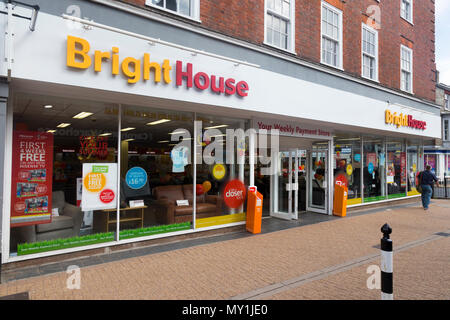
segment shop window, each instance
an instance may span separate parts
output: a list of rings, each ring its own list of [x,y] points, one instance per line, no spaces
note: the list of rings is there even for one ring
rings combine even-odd
[[[401,90],[412,93],[413,89],[412,79],[413,67],[413,54],[412,50],[402,45],[401,48]]]
[[[116,240],[115,228],[111,227],[100,230],[96,229],[94,211],[98,208],[107,210],[116,208],[117,198],[117,139],[118,115],[106,112],[115,105],[77,100],[67,100],[44,96],[17,94],[14,100],[13,115],[13,135],[11,207],[11,226],[10,249],[11,255],[24,255]]]
[[[363,182],[364,202],[369,202],[382,200],[386,200],[386,172],[385,168],[386,164],[386,157],[383,139],[367,138],[363,140]]]
[[[406,153],[404,149],[404,144],[401,142],[386,141],[387,157],[386,179],[387,187],[387,193],[389,199],[395,198],[402,197],[406,196],[407,181],[408,177],[407,170],[407,162]]]
[[[292,51],[294,50],[294,23],[295,1],[289,0],[266,0],[266,9],[265,22],[266,26],[265,41],[268,44],[285,50]]]
[[[178,14],[196,19],[199,19],[199,10],[200,0],[146,0],[146,4],[152,6],[174,12]]]
[[[377,31],[364,24],[363,23],[362,32],[362,73],[363,77],[373,80],[378,81],[378,35]]]
[[[322,39],[321,37],[322,45],[321,43],[322,49],[321,62],[325,64],[333,66],[333,67],[342,68],[342,12],[339,10],[323,2],[322,5],[321,29]]]
[[[245,202],[249,181],[248,138],[245,134],[249,126],[248,121],[244,120],[197,114],[196,123],[196,192],[196,228],[201,228],[224,224],[245,220]]]
[[[362,166],[361,147],[361,139],[358,137],[339,137],[335,139],[334,152],[335,150],[334,159],[334,183],[347,185],[348,189],[348,205],[351,205],[361,203],[361,170]]]
[[[419,161],[418,152],[419,148],[418,145],[410,145],[412,146],[407,146],[407,157],[408,175],[408,179],[407,181],[408,185],[407,194],[408,196],[413,195],[418,195],[416,182],[417,184],[417,175],[420,170],[419,167]]]
[[[437,164],[437,155],[435,154],[425,154],[424,157],[424,167],[425,169],[428,164],[431,168],[431,171],[435,174],[436,174]]]

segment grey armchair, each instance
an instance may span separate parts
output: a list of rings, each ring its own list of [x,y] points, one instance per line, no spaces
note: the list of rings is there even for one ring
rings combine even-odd
[[[11,230],[11,250],[16,250],[19,243],[30,243],[42,241],[73,237],[79,235],[80,230],[84,215],[80,208],[65,202],[64,191],[56,191],[52,193],[52,209],[59,208],[59,216],[53,217],[51,223],[42,224],[13,228]]]

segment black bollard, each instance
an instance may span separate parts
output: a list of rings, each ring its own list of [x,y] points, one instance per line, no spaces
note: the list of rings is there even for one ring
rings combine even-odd
[[[384,224],[381,229],[382,234],[383,232],[383,237],[381,240],[381,300],[393,300],[393,262],[392,241],[389,236],[392,232],[392,230],[388,224]]]

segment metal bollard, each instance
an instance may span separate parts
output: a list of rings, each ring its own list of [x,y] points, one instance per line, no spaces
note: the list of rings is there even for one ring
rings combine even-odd
[[[384,224],[381,229],[382,234],[383,232],[383,237],[381,240],[381,300],[393,300],[393,262],[392,241],[389,236],[392,232],[392,230],[388,224]]]

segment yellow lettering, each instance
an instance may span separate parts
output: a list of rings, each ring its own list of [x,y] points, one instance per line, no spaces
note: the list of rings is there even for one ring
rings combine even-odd
[[[118,52],[119,54],[119,48],[115,47],[113,47],[112,50],[113,53],[112,58],[112,74],[114,75],[118,75],[119,73],[119,57]]]
[[[122,70],[125,75],[129,78],[127,83],[135,83],[139,81],[140,79],[140,60],[135,59],[135,58],[128,57],[123,60],[122,65]],[[130,69],[130,64],[132,64],[134,69],[132,72]]]
[[[167,59],[165,59],[163,63],[163,65],[164,81],[168,84],[170,84],[171,83],[170,72],[172,69],[172,67],[170,65],[170,61]]]
[[[96,72],[101,72],[102,64],[102,60],[105,59],[110,59],[111,56],[109,52],[107,52],[95,51],[95,57],[94,68]]]
[[[385,123],[389,124],[393,123],[393,117],[390,111],[391,110],[386,110],[385,113]]]
[[[161,65],[155,62],[150,62],[150,55],[146,52],[144,55],[144,80],[149,80],[150,78],[150,72],[152,68],[154,71],[154,79],[155,83],[159,83],[161,80]]]
[[[67,41],[67,66],[82,69],[86,69],[90,67],[91,63],[91,58],[86,54],[90,51],[90,46],[89,42],[81,38],[70,36],[68,36]],[[81,58],[82,62],[76,61],[76,57]],[[77,50],[77,45],[81,47],[81,49]]]

